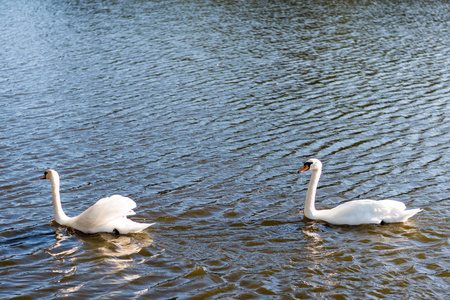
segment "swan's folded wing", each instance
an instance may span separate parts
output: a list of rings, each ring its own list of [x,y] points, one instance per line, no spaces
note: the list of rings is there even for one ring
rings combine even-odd
[[[129,215],[133,215],[136,213],[132,210],[136,207],[136,203],[130,198],[119,195],[113,195],[113,196],[100,199],[94,205],[90,207],[85,211],[77,217],[77,223],[83,224],[83,226],[88,228],[101,226],[101,225],[109,223],[119,218],[124,218]]]
[[[141,223],[135,222],[126,218],[121,218],[114,221],[113,224],[105,224],[105,227],[98,231],[100,231],[111,232],[111,228],[115,229],[116,233],[124,234],[133,233],[139,232],[155,224],[156,223]]]
[[[404,203],[392,200],[380,200],[379,203],[383,205],[387,208],[389,209],[389,211],[382,220],[386,222],[386,223],[403,222],[417,213],[421,211],[421,209],[406,209],[406,205]]]
[[[355,225],[372,223],[373,224],[378,224],[382,222],[398,222],[398,220],[402,219],[402,215],[405,210],[405,204],[401,202],[393,200],[381,200],[379,201],[367,199],[357,200],[347,202],[340,205],[329,210],[320,211],[317,213],[324,214],[319,216],[319,218],[332,224],[342,224]]]

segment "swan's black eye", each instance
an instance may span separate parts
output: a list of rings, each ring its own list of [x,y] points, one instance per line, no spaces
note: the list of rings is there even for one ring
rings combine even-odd
[[[307,166],[308,168],[308,170],[313,163],[311,162],[307,162],[303,164],[305,165],[303,166]]]
[[[46,170],[44,173],[44,175],[45,177],[48,173]]]

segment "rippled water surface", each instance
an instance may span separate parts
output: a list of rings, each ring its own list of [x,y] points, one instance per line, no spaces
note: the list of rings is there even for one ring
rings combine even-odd
[[[314,299],[370,299],[381,298],[412,299],[443,299],[450,296],[449,204],[450,192],[450,8],[446,1],[121,1],[7,1],[0,1],[0,192],[0,298],[181,299]],[[302,217],[309,174],[296,172],[309,157],[319,157],[325,166],[318,190],[317,208],[329,208],[354,198],[394,199],[424,210],[405,224],[350,226],[334,226]],[[110,233],[87,235],[58,225],[53,219],[50,182],[38,180],[48,167],[60,172],[63,207],[70,217],[80,213],[101,197],[119,193],[137,201],[135,221],[157,223],[143,233],[119,236]]]

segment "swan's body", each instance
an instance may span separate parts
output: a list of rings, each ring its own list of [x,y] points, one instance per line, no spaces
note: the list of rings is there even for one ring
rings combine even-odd
[[[402,202],[391,200],[355,200],[344,203],[332,209],[320,210],[315,210],[315,197],[318,184],[322,169],[322,163],[317,159],[310,159],[304,165],[300,172],[311,170],[312,173],[305,202],[304,214],[308,218],[314,220],[321,220],[331,224],[340,225],[378,224],[403,222],[417,213],[422,209],[414,209],[406,210],[406,206]]]
[[[53,204],[55,215],[55,221],[61,225],[67,226],[76,229],[85,233],[90,233],[107,232],[119,234],[126,234],[140,232],[155,223],[138,223],[127,219],[127,216],[136,214],[133,210],[137,205],[132,199],[118,195],[114,195],[110,197],[100,199],[93,205],[76,217],[68,217],[64,212],[61,205],[60,196],[60,182],[58,173],[54,170],[50,169],[46,171],[41,179],[47,179],[51,180]]]

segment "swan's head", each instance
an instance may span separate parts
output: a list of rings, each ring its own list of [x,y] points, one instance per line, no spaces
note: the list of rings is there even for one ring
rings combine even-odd
[[[44,172],[44,176],[40,178],[43,179],[48,179],[52,180],[54,178],[59,178],[59,177],[58,173],[54,170],[52,169],[48,169],[48,170]]]
[[[303,166],[299,171],[299,173],[309,170],[314,171],[323,169],[322,168],[322,164],[320,160],[312,158],[313,159],[310,159],[306,162],[305,162]]]

